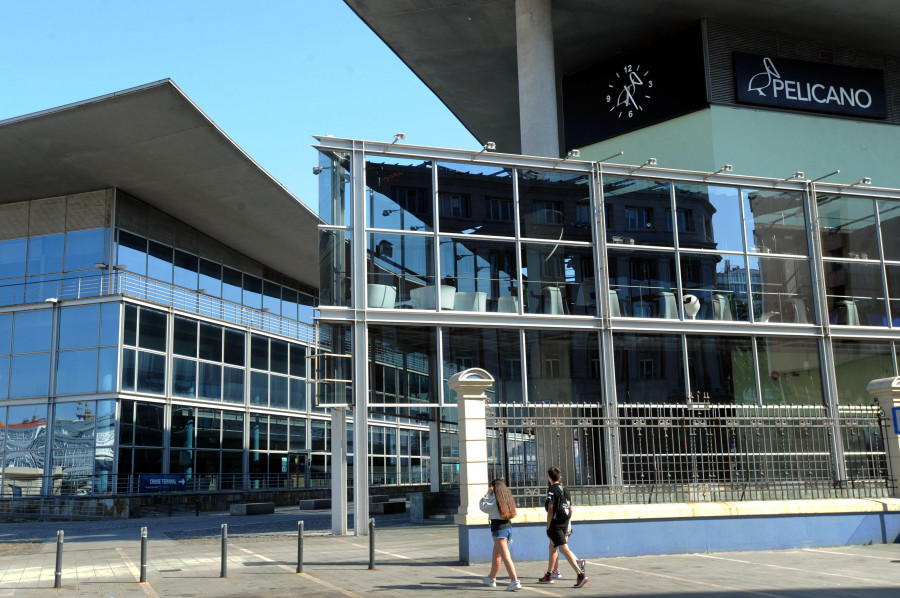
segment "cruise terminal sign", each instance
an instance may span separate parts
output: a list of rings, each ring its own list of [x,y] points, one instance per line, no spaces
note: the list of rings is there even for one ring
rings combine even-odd
[[[883,119],[887,117],[884,79],[881,71],[793,60],[761,55],[733,53],[737,102],[798,110],[812,111],[851,116]]]

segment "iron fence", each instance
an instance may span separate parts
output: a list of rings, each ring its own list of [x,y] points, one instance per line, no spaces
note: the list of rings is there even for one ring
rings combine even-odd
[[[490,405],[487,419],[489,476],[505,478],[522,506],[542,506],[547,483],[546,468],[559,466],[576,503],[586,505],[889,496],[891,487],[884,443],[884,424],[878,407],[842,406],[834,417],[824,407],[681,404],[677,405],[621,405],[612,416],[596,405]]]

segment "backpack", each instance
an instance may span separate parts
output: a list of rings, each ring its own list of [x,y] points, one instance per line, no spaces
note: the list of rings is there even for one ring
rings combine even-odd
[[[551,491],[554,497],[554,511],[553,520],[555,524],[562,524],[568,522],[571,516],[571,498],[567,489],[560,484],[556,489]]]

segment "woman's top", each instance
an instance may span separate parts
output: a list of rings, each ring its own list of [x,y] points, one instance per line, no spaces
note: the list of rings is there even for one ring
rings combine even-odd
[[[496,531],[504,529],[509,529],[512,525],[510,520],[503,518],[500,512],[497,504],[496,497],[493,493],[487,493],[480,501],[480,510],[488,515],[490,519],[491,531]]]

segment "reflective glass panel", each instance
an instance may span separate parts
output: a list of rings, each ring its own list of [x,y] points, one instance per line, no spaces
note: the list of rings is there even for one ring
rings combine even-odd
[[[157,351],[166,351],[166,323],[167,317],[166,313],[141,307],[140,314],[140,322],[139,347]]]
[[[220,448],[220,426],[221,412],[210,409],[198,409],[197,424],[197,439],[196,446],[199,448]]]
[[[141,351],[138,355],[137,382],[137,391],[157,394],[161,394],[165,392],[165,363],[166,359],[164,355],[150,353]]]
[[[714,403],[741,404],[757,405],[757,393],[752,344],[750,337],[710,336],[688,335],[687,341],[689,376],[691,392],[694,396],[693,400]]]
[[[289,421],[289,429],[290,451],[306,451],[306,420],[304,419],[291,418]]]
[[[881,226],[881,230],[884,260],[900,261],[900,201],[881,200],[877,200],[877,204]]]
[[[135,429],[135,440],[134,444],[138,446],[163,446],[163,434],[166,427],[164,406],[159,404],[136,402]],[[151,469],[150,472],[158,472],[158,470]]]
[[[319,247],[320,299],[321,305],[332,306],[351,306],[350,293],[350,279],[352,272],[350,256],[350,249],[351,235],[349,231],[341,230],[319,230]]]
[[[286,451],[288,447],[288,417],[270,416],[269,440],[270,444],[269,449],[275,451]]]
[[[290,375],[293,376],[306,377],[306,347],[302,345],[292,344],[290,346]]]
[[[268,406],[268,380],[269,376],[267,374],[258,372],[251,372],[250,401],[250,405],[263,406]]]
[[[146,275],[147,271],[147,240],[137,235],[120,230],[118,233],[118,258],[117,265],[121,268],[126,269],[130,272]]]
[[[212,324],[201,322],[200,325],[199,350],[199,358],[212,361],[222,361],[222,327]]]
[[[173,279],[173,248],[151,240],[149,243],[148,271],[147,276],[153,279],[171,283]]]
[[[197,321],[187,318],[175,315],[173,323],[173,352],[178,355],[193,357],[197,357]]]
[[[442,232],[513,237],[515,233],[512,178],[510,169],[496,166],[470,163],[438,162],[438,179],[440,228]]]
[[[593,248],[552,244],[522,243],[522,271],[526,312],[561,315],[567,314],[596,315],[596,284],[594,270]]]
[[[312,171],[318,176],[319,192],[319,215],[327,225],[343,225],[348,227],[352,225],[352,203],[349,186],[350,174],[350,166],[348,154],[319,152],[318,166]]]
[[[195,409],[190,407],[173,406],[171,412],[170,445],[173,447],[183,447],[192,448],[194,445]]]
[[[698,309],[695,320],[749,321],[749,310],[748,279],[743,256],[730,254],[699,253],[695,254],[681,253],[681,264],[682,287],[685,294],[697,297],[698,301],[692,309]],[[692,301],[684,303],[685,319],[692,319],[691,312]]]
[[[270,345],[271,356],[270,361],[270,371],[279,373],[286,374],[288,373],[288,342],[272,339]]]
[[[8,414],[8,424],[17,428],[7,428],[7,460],[11,455],[17,462],[11,463],[8,459],[7,464],[20,466],[43,467],[43,450],[46,445],[47,405],[10,406]],[[17,451],[35,451],[35,453],[19,455]]]
[[[741,222],[740,205],[741,200],[738,188],[680,183],[675,183],[676,219],[680,247],[684,247],[742,252],[744,248]],[[671,210],[667,215],[666,230],[672,230]]]
[[[222,297],[222,266],[215,262],[200,258],[199,261],[199,276],[198,289],[203,290],[205,294],[215,297]]]
[[[26,259],[28,240],[24,238],[20,239],[16,239],[0,241],[0,279],[25,276],[26,272]]]
[[[100,304],[62,308],[60,311],[59,347],[61,350],[85,347],[93,347],[98,345],[100,321]]]
[[[370,355],[374,355],[374,361],[370,366],[370,404],[381,404],[438,403],[436,388],[434,355],[436,348],[435,328],[429,327],[369,326]]]
[[[242,292],[243,278],[241,272],[224,266],[222,268],[222,298],[226,300],[240,305],[242,301]]]
[[[523,403],[521,348],[518,330],[483,329],[463,328],[446,328],[443,333],[443,374],[445,378],[444,396],[448,403],[456,403],[455,393],[446,386],[446,379],[458,372],[473,367],[483,368],[495,378],[496,383],[486,392],[492,403]]]
[[[393,308],[435,309],[435,300],[433,246],[433,238],[412,235],[370,234],[368,252],[368,307]],[[441,306],[452,310],[452,306]]]
[[[222,366],[201,362],[199,364],[199,398],[211,400],[221,400],[222,394]]]
[[[886,265],[885,270],[887,279],[891,320],[891,326],[895,328],[900,327],[900,266]],[[2,339],[2,333],[0,333],[0,339]]]
[[[832,343],[839,405],[873,405],[873,399],[870,393],[865,390],[870,381],[895,376],[891,353],[891,343],[887,341],[862,341],[833,339]]]
[[[758,322],[775,322],[809,324],[816,324],[816,316],[813,303],[810,267],[808,260],[787,259],[764,257],[750,257],[750,279],[752,295],[754,319]]]
[[[591,241],[592,236],[590,221],[584,222],[578,218],[578,206],[590,203],[590,175],[583,173],[578,173],[521,168],[516,170],[519,202],[519,213],[521,225],[520,234],[524,237],[565,240]]]
[[[223,400],[227,402],[240,404],[244,404],[244,379],[245,373],[243,369],[229,367],[225,367],[223,374]]]
[[[272,375],[270,378],[270,383],[269,406],[273,408],[288,409],[288,378],[285,376]]]
[[[824,265],[826,294],[830,323],[839,325],[870,326],[887,326],[884,298],[884,292],[881,266],[877,264],[826,261]]]
[[[101,346],[107,345],[117,345],[119,341],[119,325],[120,303],[104,303],[101,307],[101,333],[100,342]]]
[[[680,335],[662,335],[635,333],[613,335],[617,398],[618,404],[631,403],[650,403],[685,402],[687,391],[685,385],[683,355]]]
[[[20,304],[24,302],[25,278],[11,278],[0,281],[0,306]]]
[[[10,357],[6,356],[0,356],[0,399],[4,399],[8,398],[9,386],[9,375]],[[2,416],[3,408],[0,406],[0,416]],[[4,431],[0,430],[0,440]]]
[[[290,409],[296,411],[306,411],[306,381],[302,379],[290,378],[289,385],[289,391]]]
[[[281,315],[281,293],[282,289],[280,285],[269,281],[263,281],[263,299],[262,308],[273,315]]]
[[[256,335],[251,335],[251,367],[256,369],[265,370],[269,370],[269,339],[265,337]]]
[[[11,350],[12,330],[12,322],[13,318],[11,313],[7,313],[5,314],[0,314],[0,355],[10,354]]]
[[[262,279],[245,274],[243,276],[243,286],[242,301],[243,305],[256,309],[262,309]]]
[[[13,356],[11,361],[9,395],[10,398],[40,397],[47,396],[49,385],[49,373],[50,357],[48,353],[29,355]]]
[[[69,271],[95,268],[97,264],[106,264],[106,229],[93,229],[66,233],[65,240],[65,270]]]
[[[222,415],[223,428],[222,437],[222,449],[241,449],[243,445],[244,429],[243,425],[244,421],[244,414],[238,412],[226,411]],[[237,471],[240,471],[240,466]]]
[[[544,404],[601,403],[601,370],[599,336],[593,332],[550,331],[529,331],[525,334],[526,361],[528,365],[528,399],[530,403]]]
[[[286,288],[282,288],[281,313],[283,317],[289,318],[294,320],[298,319],[298,292],[294,290]]]
[[[310,420],[310,449],[314,451],[322,451],[326,450],[326,431],[328,422],[320,420]]]
[[[432,231],[434,225],[431,163],[388,157],[376,157],[366,162],[367,210],[367,226],[371,228],[384,228],[404,230]]]
[[[177,397],[192,398],[196,397],[196,361],[178,358],[173,358],[172,386],[172,394]]]
[[[224,362],[232,365],[243,366],[245,361],[244,349],[245,341],[245,333],[227,328],[224,331]]]
[[[517,267],[515,244],[510,242],[478,240],[473,238],[462,239],[440,238],[440,262],[443,279],[441,291],[442,308],[460,311],[518,312]]]
[[[250,450],[264,450],[268,449],[268,423],[269,415],[250,414]],[[254,461],[254,455],[251,454],[251,462]]]
[[[111,392],[116,390],[115,379],[117,368],[118,350],[115,346],[110,348],[101,348],[99,351],[98,376],[98,392]]]
[[[667,211],[671,211],[670,183],[665,181],[603,176],[603,183],[607,242],[615,244],[636,245],[674,246],[674,237],[670,226],[666,231]]]
[[[751,252],[808,255],[808,246],[804,200],[804,194],[796,191],[770,190],[743,190],[743,197],[748,247]]]
[[[64,234],[49,235],[30,237],[28,241],[28,254],[27,275],[32,275],[62,272],[63,264]]]
[[[879,259],[875,222],[875,204],[873,199],[860,197],[838,196],[819,194],[817,198],[819,223],[822,246],[823,257],[870,259]]]
[[[137,306],[126,304],[125,308],[124,325],[124,345],[136,346],[137,342]]]
[[[759,372],[763,402],[767,404],[822,405],[824,401],[821,379],[821,368],[818,341],[814,339],[780,338],[757,338]]]
[[[610,302],[613,316],[678,319],[679,313],[675,296],[677,289],[674,253],[666,252],[626,251],[609,249],[608,254],[608,266],[610,290]],[[618,305],[619,314],[614,313]]]
[[[57,393],[62,394],[84,394],[97,392],[98,353],[97,349],[76,351],[63,351],[58,354]]]
[[[205,287],[198,287],[198,260],[197,256],[176,249],[174,252],[174,284],[178,286],[192,290]]]
[[[40,310],[19,312],[14,314],[13,345],[13,353],[30,353],[50,350],[50,343],[52,319],[52,310]]]
[[[136,352],[131,349],[124,349],[123,352],[122,375],[122,389],[134,391],[135,386],[136,364]]]

